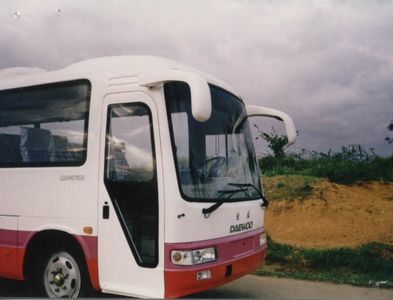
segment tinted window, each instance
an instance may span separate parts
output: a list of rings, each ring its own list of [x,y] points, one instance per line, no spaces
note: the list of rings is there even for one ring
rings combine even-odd
[[[108,118],[106,142],[105,184],[130,247],[138,264],[145,267],[155,267],[158,262],[158,197],[155,162],[154,144],[151,113],[148,107],[143,103],[111,104],[108,109]]]
[[[210,85],[210,89],[212,101],[212,112],[210,118],[204,122],[200,122],[194,119],[191,112],[191,96],[189,87],[186,83],[171,82],[164,85],[167,109],[171,133],[173,152],[176,164],[178,181],[183,198],[189,201],[212,202],[218,199],[226,202],[259,199],[261,189],[258,165],[252,142],[252,138],[244,104],[235,96],[218,87]]]
[[[87,144],[87,132],[90,92],[90,83],[85,79],[71,82],[51,84],[32,87],[0,91],[0,167],[79,165],[85,161]]]

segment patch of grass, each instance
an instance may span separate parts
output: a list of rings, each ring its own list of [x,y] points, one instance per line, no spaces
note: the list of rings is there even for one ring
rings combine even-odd
[[[354,286],[371,287],[389,288],[393,288],[393,283],[385,280],[384,281],[385,277],[378,278],[374,275],[364,274],[357,274],[345,272],[345,270],[328,271],[324,272],[310,271],[305,271],[287,270],[280,268],[276,269],[269,269],[271,270],[260,269],[255,272],[256,275],[264,276],[268,276],[282,278],[291,278],[295,279],[316,281],[337,283],[342,284],[349,284]]]
[[[291,154],[280,157],[268,156],[264,157],[259,160],[262,172],[265,176],[286,175],[300,175],[327,178],[332,182],[344,184],[352,184],[359,181],[382,180],[382,181],[393,182],[393,156],[386,158],[377,156],[372,150],[367,151],[362,147],[357,145],[342,147],[341,152],[328,151],[328,153],[309,152],[305,151],[299,154]]]
[[[276,243],[269,239],[268,243],[268,253],[266,259],[266,267],[257,270],[256,274],[283,277],[323,281],[329,281],[339,283],[346,283],[354,285],[369,286],[378,286],[382,287],[393,288],[393,246],[376,243],[369,243],[353,249],[349,248],[315,249],[298,248],[287,245]]]
[[[306,176],[292,176],[288,175],[286,176],[265,177],[264,180],[265,193],[266,197],[270,200],[281,199],[292,200],[299,199],[301,200],[314,193],[316,189],[313,185],[318,182],[317,178]]]

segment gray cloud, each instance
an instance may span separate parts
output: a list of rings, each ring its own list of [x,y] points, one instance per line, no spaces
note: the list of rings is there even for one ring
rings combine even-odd
[[[256,103],[284,110],[293,116],[300,131],[299,139],[293,149],[303,148],[326,151],[330,148],[337,149],[346,144],[362,144],[367,148],[374,147],[379,154],[390,155],[393,147],[384,141],[384,137],[389,134],[386,127],[393,116],[393,59],[391,52],[393,45],[393,1],[243,1],[239,0],[213,1],[96,1],[92,0],[74,1],[27,1],[0,1],[0,18],[3,24],[0,29],[0,68],[19,66],[34,66],[50,69],[60,68],[76,61],[96,56],[126,54],[143,54],[163,56],[178,60],[211,73],[229,83],[239,92],[248,103]],[[18,18],[13,17],[15,12],[21,13]]]

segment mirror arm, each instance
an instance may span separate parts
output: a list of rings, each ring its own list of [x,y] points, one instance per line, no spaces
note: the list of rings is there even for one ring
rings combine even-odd
[[[212,110],[210,88],[207,81],[201,76],[199,74],[187,72],[182,70],[165,70],[163,71],[157,71],[145,73],[139,76],[139,84],[144,87],[153,88],[159,87],[166,82],[175,81],[183,82],[189,85],[191,96],[191,109],[193,117],[200,122],[205,122],[210,118]]]

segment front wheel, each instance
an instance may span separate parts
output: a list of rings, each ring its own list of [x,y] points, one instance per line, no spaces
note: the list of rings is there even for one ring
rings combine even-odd
[[[81,260],[70,252],[64,251],[56,251],[49,255],[47,260],[44,262],[41,275],[43,291],[49,298],[75,298],[85,296],[86,285],[88,284],[86,271],[83,264],[78,261]]]

